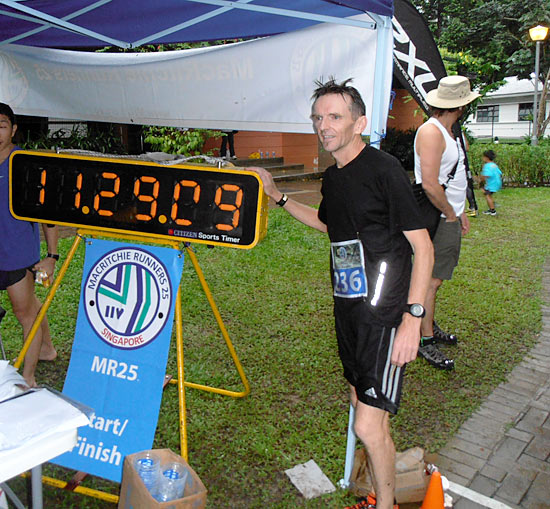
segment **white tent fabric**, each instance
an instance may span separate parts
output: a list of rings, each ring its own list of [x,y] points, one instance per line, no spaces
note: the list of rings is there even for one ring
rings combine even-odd
[[[392,74],[391,64],[381,71],[376,65],[377,61],[391,61],[391,48],[376,30],[332,24],[320,24],[301,30],[251,41],[191,50],[151,53],[98,53],[61,50],[15,45],[0,46],[0,101],[10,104],[18,114],[72,119],[198,128],[209,128],[311,133],[310,100],[315,81],[333,76],[338,80],[354,77],[353,83],[366,101],[370,132],[376,74],[381,82],[382,95],[376,95],[376,106],[384,112],[382,126],[378,121],[376,129],[383,129],[388,109]],[[371,17],[362,14],[355,19],[372,21]],[[377,47],[381,39],[383,48]]]

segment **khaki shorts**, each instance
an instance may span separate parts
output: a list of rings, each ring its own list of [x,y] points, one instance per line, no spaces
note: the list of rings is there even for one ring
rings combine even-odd
[[[444,280],[451,280],[454,269],[458,264],[460,252],[462,233],[460,220],[452,222],[447,222],[445,218],[441,218],[433,241],[434,249],[434,265],[432,275],[433,278]]]

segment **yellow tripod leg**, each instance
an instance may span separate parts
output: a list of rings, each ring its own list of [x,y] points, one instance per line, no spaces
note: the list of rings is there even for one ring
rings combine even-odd
[[[198,389],[227,396],[238,397],[242,397],[247,396],[250,392],[250,387],[243,369],[222,319],[216,304],[211,293],[195,254],[191,248],[186,247],[186,251],[194,267],[200,282],[220,329],[244,387],[244,390],[240,392],[233,391],[185,381],[183,386]],[[177,381],[172,379],[170,383],[180,383],[179,377]],[[183,367],[183,353],[181,359],[181,364]],[[182,324],[177,324],[179,330]],[[178,366],[180,363],[180,359],[178,356]]]

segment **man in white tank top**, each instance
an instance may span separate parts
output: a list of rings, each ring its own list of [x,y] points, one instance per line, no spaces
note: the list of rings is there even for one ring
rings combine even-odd
[[[449,370],[454,368],[454,361],[446,357],[437,347],[435,343],[455,344],[457,340],[455,335],[446,333],[437,327],[434,332],[434,318],[437,292],[444,280],[450,280],[454,269],[458,263],[462,236],[469,232],[469,221],[465,211],[466,193],[468,184],[464,160],[465,156],[460,139],[453,136],[452,127],[463,115],[466,106],[480,95],[471,91],[469,80],[461,76],[449,76],[441,79],[437,88],[428,93],[426,101],[432,108],[432,117],[418,129],[414,144],[416,182],[422,184],[422,188],[432,205],[441,213],[433,239],[435,260],[432,277],[425,304],[426,313],[421,325],[421,344],[418,353],[436,367]]]

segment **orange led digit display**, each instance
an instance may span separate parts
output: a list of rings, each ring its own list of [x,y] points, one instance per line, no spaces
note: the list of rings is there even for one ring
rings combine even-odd
[[[220,223],[215,226],[221,230],[228,231],[232,230],[239,224],[240,210],[242,202],[243,191],[238,185],[223,184],[216,190],[215,203],[221,210],[232,212],[232,217],[231,224],[226,224]],[[234,194],[233,203],[222,203],[222,196],[224,191],[229,191],[225,194]]]
[[[74,206],[77,210],[80,206],[81,195],[80,191],[82,187],[82,175],[83,174],[79,173],[76,179]]]
[[[192,204],[198,204],[200,197],[200,187],[197,182],[188,180],[184,180],[177,182],[174,188],[173,201],[171,212],[171,218],[178,226],[185,226],[192,225],[192,221],[190,219],[186,219],[179,216],[180,206],[180,199],[184,200],[181,193],[186,194],[181,190],[192,190]]]
[[[44,170],[41,171],[41,176],[40,181],[41,185],[39,195],[39,203],[42,204],[44,203],[45,192],[46,176],[47,172]]]
[[[136,179],[134,186],[134,194],[140,202],[151,203],[147,214],[137,213],[136,218],[140,220],[144,220],[148,221],[156,217],[157,207],[157,201],[160,185],[156,178],[149,176],[143,176]],[[141,188],[143,184],[152,184],[152,195],[142,194]]]
[[[94,197],[93,206],[100,216],[111,216],[114,214],[114,210],[105,209],[100,207],[100,202],[102,198],[105,199],[114,198],[118,195],[120,188],[120,179],[116,173],[108,172],[104,172],[101,174],[101,178],[112,182],[112,190],[100,190]],[[104,202],[103,201],[103,205],[106,206]]]
[[[202,165],[163,165],[143,161],[29,151],[16,151],[10,157],[10,209],[13,215],[20,219],[100,230],[126,232],[147,237],[158,237],[185,242],[195,242],[243,248],[253,247],[267,232],[267,201],[260,178],[254,173],[235,168],[225,169]]]

